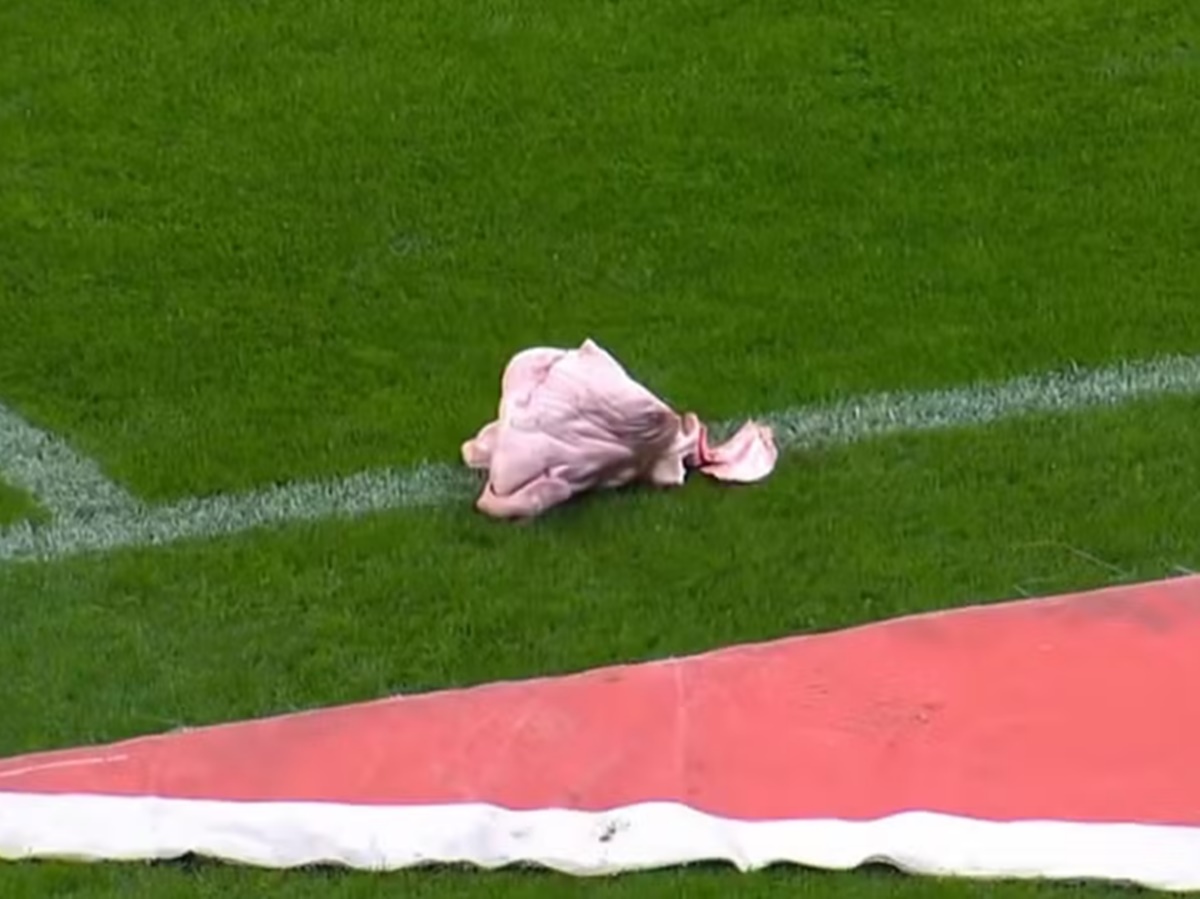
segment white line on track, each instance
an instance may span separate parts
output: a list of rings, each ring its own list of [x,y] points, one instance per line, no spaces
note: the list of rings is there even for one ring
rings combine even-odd
[[[190,498],[167,505],[145,505],[104,476],[96,462],[81,456],[60,439],[37,428],[0,403],[0,479],[29,492],[52,515],[49,524],[23,522],[0,530],[0,562],[50,560],[82,553],[154,546],[189,539],[211,538],[284,523],[354,517],[377,512],[461,502],[468,506],[481,481],[462,467],[437,463],[367,471],[342,479],[294,483],[240,494]],[[1095,369],[1078,369],[1024,377],[1005,382],[923,392],[880,393],[820,406],[802,407],[758,416],[774,425],[780,447],[790,450],[837,446],[891,434],[980,425],[1023,415],[1072,412],[1160,396],[1200,394],[1200,356],[1174,356]]]

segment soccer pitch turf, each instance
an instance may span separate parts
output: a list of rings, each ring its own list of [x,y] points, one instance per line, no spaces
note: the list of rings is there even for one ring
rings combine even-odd
[[[138,498],[157,505],[456,458],[458,444],[494,413],[500,367],[517,348],[595,338],[672,403],[718,421],[888,391],[922,391],[1200,352],[1200,10],[1192,0],[999,0],[993,3],[657,2],[149,2],[145,0],[9,0],[0,14],[0,405],[62,438]],[[632,491],[586,499],[525,528],[486,522],[464,501],[41,561],[0,561],[0,756],[492,679],[562,672],[858,623],[914,611],[1151,578],[1200,567],[1200,454],[1195,449],[1196,397],[1174,394],[1103,408],[789,451],[766,484],[732,490],[697,481],[671,492]],[[0,896],[197,896],[275,891],[298,896],[722,896],[1110,896],[1120,888],[919,880],[879,871],[833,874],[783,868],[744,876],[713,866],[586,882],[527,871],[266,872],[205,863],[157,865],[0,864]],[[0,527],[50,516],[14,483],[0,485]]]

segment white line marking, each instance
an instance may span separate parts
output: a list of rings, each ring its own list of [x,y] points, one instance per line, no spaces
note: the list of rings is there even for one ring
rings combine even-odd
[[[71,759],[23,767],[4,771],[0,771],[0,779],[20,777],[32,773],[58,769],[113,764],[128,760],[128,754],[112,754],[79,759]]]
[[[0,531],[0,561],[52,560],[81,553],[160,545],[187,539],[206,539],[284,523],[360,516],[383,511],[458,503],[469,504],[480,484],[479,476],[459,466],[428,462],[412,468],[367,471],[343,479],[297,483],[241,494],[188,499],[165,506],[145,506],[103,477],[95,463],[77,456],[64,445],[0,406],[0,474],[31,491],[55,516],[48,526],[24,522]],[[1072,412],[1160,396],[1200,394],[1200,356],[1173,356],[1148,361],[1022,377],[1006,382],[924,392],[890,392],[759,416],[774,425],[781,448],[792,450],[836,446],[896,433],[974,426],[1030,414]]]
[[[210,538],[278,524],[334,518],[351,518],[382,511],[444,504],[457,499],[467,503],[480,483],[472,473],[445,465],[427,464],[409,470],[387,469],[363,472],[340,480],[295,483],[242,494],[185,499],[169,505],[144,507],[135,511],[57,519],[48,526],[25,521],[0,532],[0,561],[45,560],[89,552],[161,545],[191,538]]]
[[[1135,400],[1170,395],[1192,395],[1200,393],[1200,355],[1196,356],[1169,356],[1147,361],[1119,363],[1108,368],[1068,370],[1021,377],[1005,382],[921,392],[886,392],[846,400],[822,407],[804,407],[764,416],[776,426],[781,445],[791,449],[843,445],[890,434],[983,425],[1005,419],[1040,413],[1070,413],[1090,408],[1119,406]]]
[[[130,512],[139,505],[135,498],[124,489],[106,477],[94,461],[78,454],[62,440],[33,426],[0,402],[0,479],[32,495],[45,510],[55,517],[76,518],[92,514]]]

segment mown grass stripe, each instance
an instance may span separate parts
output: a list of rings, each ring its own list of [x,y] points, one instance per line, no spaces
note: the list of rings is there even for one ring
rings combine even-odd
[[[475,474],[455,465],[427,463],[411,468],[367,471],[342,479],[294,483],[240,494],[187,499],[164,506],[144,506],[101,474],[98,465],[75,454],[61,441],[32,427],[10,411],[0,407],[0,473],[29,490],[55,515],[49,526],[26,522],[0,531],[0,561],[48,560],[82,553],[166,544],[187,539],[211,538],[284,523],[357,516],[390,510],[470,502],[481,481]],[[774,425],[781,448],[794,451],[841,445],[892,434],[981,425],[1022,415],[1072,412],[1153,397],[1200,393],[1200,356],[1172,356],[1096,369],[1073,369],[1004,382],[922,392],[885,392],[819,406],[802,407],[759,416]],[[720,426],[725,431],[737,421]]]

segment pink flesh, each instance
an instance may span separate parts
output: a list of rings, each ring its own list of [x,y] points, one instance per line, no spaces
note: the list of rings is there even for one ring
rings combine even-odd
[[[708,446],[706,428],[691,412],[682,416],[627,374],[622,365],[590,339],[576,349],[534,348],[517,353],[505,368],[497,420],[486,425],[461,448],[465,465],[488,470],[488,482],[476,505],[481,511],[498,518],[533,517],[587,490],[613,488],[637,481],[666,486],[683,484],[687,467],[698,467],[702,473],[722,481],[747,482],[761,480],[772,472],[778,455],[770,428],[748,421],[727,443],[714,447]]]

